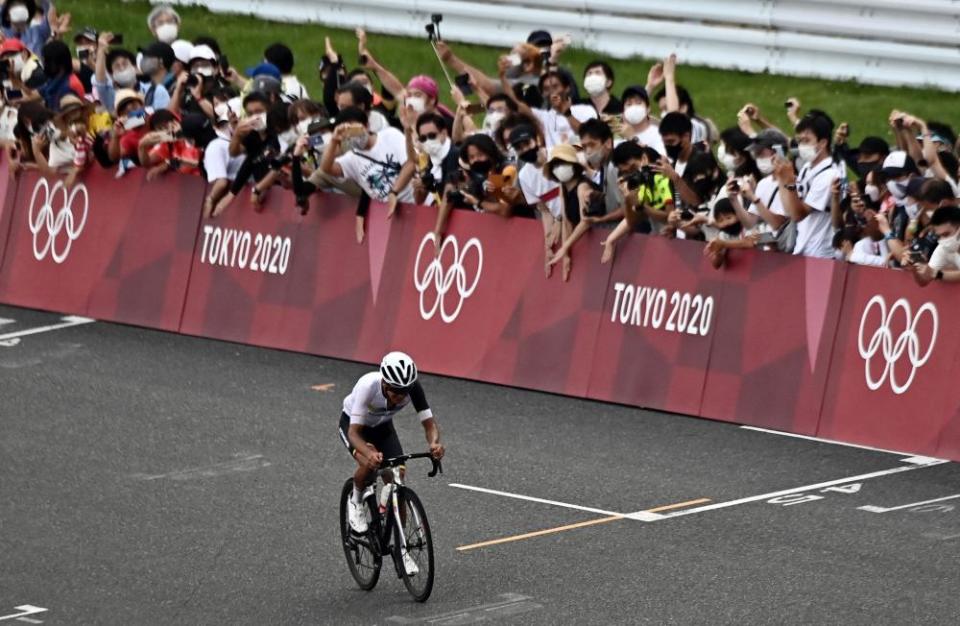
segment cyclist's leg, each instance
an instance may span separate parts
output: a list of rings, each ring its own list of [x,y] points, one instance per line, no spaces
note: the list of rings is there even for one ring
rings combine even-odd
[[[394,458],[404,454],[403,449],[396,431],[392,420],[391,420],[371,430],[371,441],[383,455],[384,459]],[[402,480],[405,474],[405,466],[400,465],[399,468]],[[392,478],[388,472],[384,477],[384,482],[392,482]]]
[[[360,502],[362,491],[375,480],[376,476],[375,471],[365,467],[358,462],[358,466],[354,474],[354,489],[353,496],[355,502]],[[350,454],[356,461],[355,449],[348,437],[348,431],[350,423],[349,417],[346,413],[342,413],[338,428],[338,434],[342,443]],[[371,429],[365,427],[362,431],[364,439],[370,443],[368,435]]]

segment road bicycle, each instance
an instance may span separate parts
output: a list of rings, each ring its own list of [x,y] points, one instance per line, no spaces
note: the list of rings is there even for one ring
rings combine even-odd
[[[353,478],[347,479],[343,486],[340,502],[340,528],[344,552],[351,574],[361,589],[372,590],[378,582],[384,555],[391,555],[397,576],[402,579],[406,588],[416,601],[425,602],[431,594],[434,580],[434,553],[430,527],[421,501],[411,488],[403,484],[398,467],[410,459],[429,458],[433,466],[428,476],[433,477],[442,472],[442,464],[429,453],[417,453],[386,459],[381,464],[376,476],[383,482],[378,499],[376,492],[377,480],[363,493],[363,503],[368,515],[368,532],[360,534],[353,531],[348,521],[348,501],[353,491]],[[403,563],[403,554],[408,554],[418,566],[418,573],[408,575]]]

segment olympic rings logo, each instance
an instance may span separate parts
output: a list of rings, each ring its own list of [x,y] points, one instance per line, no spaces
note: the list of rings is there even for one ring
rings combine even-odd
[[[876,294],[867,304],[861,319],[858,340],[859,353],[865,361],[865,377],[868,388],[873,391],[879,389],[889,377],[890,387],[895,394],[900,395],[907,391],[914,379],[917,369],[927,363],[934,348],[938,332],[939,321],[936,307],[929,302],[921,306],[913,317],[910,304],[903,298],[898,299],[888,311],[886,303],[882,296]],[[932,324],[932,330],[926,350],[921,354],[921,341],[917,333],[918,323],[927,314]],[[865,340],[865,327],[871,311],[874,307],[878,308],[880,315],[880,324],[867,343]],[[906,353],[910,366],[910,373],[903,382],[898,381],[895,366]],[[902,312],[904,329],[894,341],[891,325],[898,312]],[[884,366],[878,378],[874,378],[871,368],[872,359],[879,354],[883,361]]]
[[[35,258],[39,261],[44,259],[49,253],[56,264],[62,264],[69,254],[73,243],[81,235],[87,219],[89,204],[88,192],[84,184],[78,184],[69,192],[62,181],[57,181],[51,189],[46,178],[40,178],[36,184],[30,202],[28,216],[28,227],[33,236],[33,251]],[[76,198],[82,194],[82,216],[78,221],[73,209]],[[59,208],[54,210],[54,204],[56,200]],[[42,201],[37,203],[42,190]],[[63,232],[66,237],[60,237]]]
[[[444,323],[452,323],[458,316],[465,300],[473,294],[478,284],[482,272],[483,260],[482,246],[477,238],[470,238],[461,249],[455,236],[447,236],[441,246],[439,255],[433,257],[434,249],[431,247],[428,253],[432,257],[424,270],[420,271],[422,256],[427,246],[435,241],[433,233],[427,233],[422,240],[418,250],[415,267],[414,284],[420,296],[420,312],[423,320],[430,320],[438,310]],[[475,250],[477,258],[476,274],[468,286],[467,272],[464,262],[470,250]],[[446,295],[454,286],[456,291],[455,295],[457,302],[453,310],[448,312]],[[442,262],[449,247],[452,251],[453,260],[451,265],[445,269]],[[432,289],[436,291],[436,297],[431,306],[427,307],[427,292]]]

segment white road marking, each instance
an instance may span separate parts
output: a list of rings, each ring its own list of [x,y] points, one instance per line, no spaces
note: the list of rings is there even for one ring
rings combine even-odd
[[[473,623],[495,618],[513,615],[543,608],[541,604],[534,602],[532,597],[514,593],[499,594],[500,601],[432,616],[420,618],[408,618],[400,616],[393,616],[386,618],[386,622],[401,624],[419,624],[423,623],[456,625]]]
[[[25,616],[44,612],[48,611],[48,609],[31,605],[22,605],[14,607],[14,609],[21,612],[4,616],[0,616],[0,621],[20,618]]]
[[[2,326],[10,324],[15,323],[16,320],[3,318],[0,318],[0,326]]]
[[[742,425],[740,428],[753,431],[783,436],[829,444],[903,456],[904,456],[903,462],[911,463],[915,463],[914,459],[931,459],[935,461],[941,461],[944,459],[937,459],[933,457],[926,457],[916,456],[911,453],[856,444],[829,439],[774,430],[746,425]]]
[[[942,464],[949,461],[938,461],[924,465],[917,465],[903,466],[840,479],[773,492],[719,503],[697,507],[676,512],[658,515],[658,520],[667,519],[700,513],[708,511],[731,507],[752,502],[770,499],[785,495],[816,490],[841,484],[864,481],[869,479],[898,473],[911,471]],[[625,516],[634,519],[632,514]]]
[[[35,624],[41,624],[44,623],[40,620],[33,619],[28,617],[20,617],[16,619],[19,621]]]
[[[914,507],[929,504],[940,502],[953,499],[960,498],[960,494],[945,497],[892,507],[887,508],[871,505],[860,506],[858,509],[874,513],[885,513]]]
[[[62,318],[63,323],[48,326],[29,329],[0,335],[0,342],[15,339],[22,337],[76,326],[95,322],[97,320],[76,316],[66,316]]]
[[[618,516],[623,514],[615,512],[550,500],[501,491],[453,483],[448,486],[462,489],[528,501],[546,504],[577,510],[595,513],[608,516]]]

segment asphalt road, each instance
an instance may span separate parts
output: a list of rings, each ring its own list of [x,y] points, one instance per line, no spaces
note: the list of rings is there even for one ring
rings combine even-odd
[[[353,468],[335,433],[342,397],[370,366],[179,336],[99,322],[14,338],[10,334],[59,322],[61,316],[0,306],[0,623],[89,624],[465,624],[479,622],[510,624],[957,624],[960,613],[960,472],[957,465],[791,438],[696,419],[433,376],[422,378],[449,448],[443,476],[427,479],[428,464],[411,467],[408,482],[425,501],[437,548],[437,581],[431,600],[418,606],[387,568],[372,593],[356,589],[340,549],[337,507],[340,487]],[[398,418],[398,430],[408,452],[423,449],[422,432],[412,411]],[[474,544],[584,522],[593,524],[483,547],[457,550]],[[508,492],[596,511],[468,490],[451,484]],[[610,517],[675,505],[643,520]],[[24,604],[46,609],[17,620]]]

